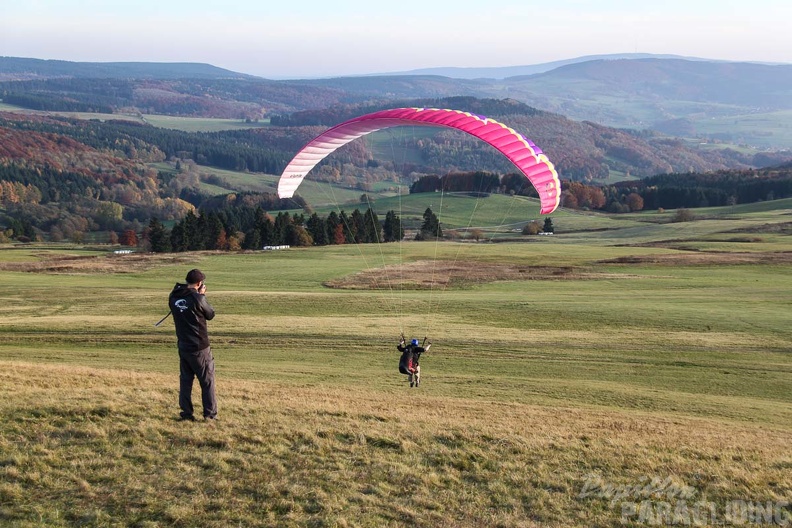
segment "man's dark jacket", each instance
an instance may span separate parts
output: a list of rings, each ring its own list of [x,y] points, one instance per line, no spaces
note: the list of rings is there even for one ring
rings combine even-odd
[[[168,304],[174,319],[179,352],[196,352],[210,347],[206,321],[214,318],[215,314],[214,309],[206,300],[205,296],[190,288],[185,284],[177,283],[170,294]]]

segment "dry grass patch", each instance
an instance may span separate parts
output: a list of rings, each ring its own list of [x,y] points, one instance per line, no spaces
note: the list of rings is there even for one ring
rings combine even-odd
[[[117,254],[107,254],[92,256],[84,256],[55,254],[48,252],[34,253],[39,260],[20,262],[0,262],[0,270],[5,271],[39,273],[94,274],[114,274],[142,272],[156,267],[189,263],[193,263],[197,260],[195,254],[167,254],[145,253]]]
[[[792,491],[791,460],[788,450],[792,435],[788,429],[753,428],[732,423],[612,411],[576,409],[425,396],[415,391],[396,396],[368,390],[289,385],[278,381],[219,380],[221,419],[216,424],[175,422],[177,376],[74,367],[4,362],[0,375],[0,411],[2,415],[0,471],[0,523],[45,526],[91,525],[180,526],[607,526],[619,524],[621,507],[600,493],[580,496],[592,479],[618,486],[636,485],[655,477],[692,488],[699,499],[722,505],[733,499],[772,501],[787,499]]]
[[[611,259],[601,260],[597,263],[608,264],[625,264],[683,266],[708,265],[767,264],[792,264],[792,252],[782,251],[779,252],[689,252],[674,254],[660,254],[624,256]]]
[[[771,233],[792,234],[792,222],[780,222],[776,223],[767,223],[759,225],[753,225],[746,227],[731,230],[730,233]]]
[[[581,280],[627,278],[631,277],[626,275],[601,273],[586,268],[571,266],[541,266],[469,261],[422,260],[398,265],[390,265],[366,270],[337,279],[324,282],[325,287],[356,290],[383,289],[409,289],[416,290],[438,288],[458,287],[502,281],[557,280]]]

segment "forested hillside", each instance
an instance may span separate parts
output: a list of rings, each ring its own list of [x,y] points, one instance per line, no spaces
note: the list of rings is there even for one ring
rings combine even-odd
[[[731,205],[792,197],[792,167],[787,166],[757,170],[731,171],[720,171],[702,174],[667,174],[655,176],[636,182],[626,182],[615,185],[614,189],[623,194],[625,190],[637,193],[642,197],[645,208],[651,209],[668,208],[692,208]]]
[[[235,131],[191,133],[120,120],[103,121],[0,112],[0,227],[12,228],[5,238],[81,239],[86,233],[105,232],[111,241],[114,233],[141,233],[152,218],[160,221],[179,220],[209,199],[204,183],[212,183],[233,192],[234,187],[200,169],[204,166],[251,173],[280,174],[295,152],[327,127],[351,117],[388,107],[393,103],[378,103],[333,105],[324,109],[273,116],[271,126]],[[605,184],[614,173],[645,178],[659,174],[724,172],[737,169],[742,176],[755,169],[789,162],[788,154],[745,154],[732,149],[696,149],[682,141],[658,135],[619,130],[587,122],[577,122],[514,101],[456,97],[400,101],[401,106],[425,106],[461,109],[497,119],[534,140],[554,162],[566,187],[563,206],[615,211],[638,209],[634,197],[627,207],[627,196],[639,195],[645,207],[675,207],[677,203],[718,205],[725,200],[741,201],[786,196],[786,187],[778,187],[783,175],[757,187],[713,191],[710,182],[701,183],[710,191],[684,190],[691,199],[654,192],[652,184],[633,183],[628,193]],[[430,129],[418,134],[410,129],[396,141],[387,132],[348,144],[320,163],[310,178],[369,193],[377,186],[391,188],[455,173],[465,174],[486,168],[487,192],[530,192],[510,179],[515,168],[497,151],[475,138],[454,130]],[[448,190],[481,190],[464,177],[439,186]],[[300,206],[299,198],[288,204],[267,204],[268,210]],[[678,183],[666,180],[659,186],[678,187]],[[410,155],[394,156],[395,148]]]
[[[42,236],[57,240],[64,238],[81,239],[86,233],[100,231],[117,233],[129,230],[140,233],[152,217],[163,221],[180,219],[209,197],[201,189],[202,182],[213,178],[200,168],[208,165],[234,171],[278,173],[299,148],[321,129],[314,127],[299,127],[287,129],[276,127],[250,131],[214,133],[190,133],[121,121],[102,122],[0,112],[0,228],[13,228],[9,236],[16,238]],[[299,207],[302,201],[297,198],[274,208]],[[159,170],[153,166],[170,159],[171,170]]]
[[[180,191],[187,185],[177,179],[166,182],[146,163],[164,160],[164,154],[154,146],[118,138],[110,148],[96,148],[65,135],[35,130],[41,123],[3,121],[0,117],[0,225],[16,227],[11,236],[32,238],[36,233],[45,234],[56,240],[64,238],[80,239],[87,232],[101,230],[119,230],[129,227],[136,228],[151,217],[169,219],[182,217],[192,206],[179,198]],[[7,126],[10,122],[21,126]]]
[[[791,153],[747,155],[732,149],[709,149],[697,148],[681,140],[646,131],[642,132],[615,129],[588,122],[573,121],[557,114],[541,111],[514,100],[479,99],[470,97],[454,97],[438,99],[423,99],[362,105],[340,105],[318,110],[297,112],[287,116],[274,116],[271,123],[286,126],[317,125],[330,126],[358,115],[387,108],[391,105],[447,108],[467,111],[497,119],[529,137],[546,152],[562,176],[571,180],[592,181],[606,179],[614,170],[635,177],[645,177],[657,174],[676,172],[702,172],[735,168],[746,168],[776,165],[790,158]],[[513,170],[512,166],[493,150],[479,141],[463,134],[443,131],[430,138],[423,136],[401,140],[421,152],[421,157],[426,160],[442,159],[447,165],[444,170],[467,170],[478,167],[486,167],[504,172]]]
[[[351,94],[335,88],[260,79],[143,79],[93,78],[59,78],[0,82],[0,97],[4,102],[35,110],[62,111],[86,111],[116,113],[125,111],[182,116],[224,118],[261,119],[275,113],[289,112],[307,108],[320,108],[341,103],[359,102],[371,97]]]

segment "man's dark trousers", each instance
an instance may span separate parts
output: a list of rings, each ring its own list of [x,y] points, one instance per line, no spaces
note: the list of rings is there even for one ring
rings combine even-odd
[[[179,401],[182,418],[193,418],[193,407],[191,395],[194,377],[198,379],[202,392],[203,418],[215,418],[217,414],[217,403],[215,392],[214,362],[210,347],[196,352],[187,352],[179,351],[180,361],[180,386]]]

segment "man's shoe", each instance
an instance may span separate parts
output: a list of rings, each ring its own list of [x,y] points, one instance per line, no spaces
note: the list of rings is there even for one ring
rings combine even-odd
[[[181,421],[196,421],[195,417],[191,415],[181,415],[180,418]]]

